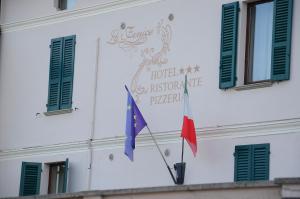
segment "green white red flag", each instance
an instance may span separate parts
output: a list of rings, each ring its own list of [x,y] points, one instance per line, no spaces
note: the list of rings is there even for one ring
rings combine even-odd
[[[192,151],[194,156],[196,156],[197,148],[197,143],[196,132],[194,123],[189,105],[189,98],[187,86],[187,76],[185,76],[185,80],[184,97],[184,113],[182,129],[181,133],[181,137],[185,139],[188,143],[191,148]]]

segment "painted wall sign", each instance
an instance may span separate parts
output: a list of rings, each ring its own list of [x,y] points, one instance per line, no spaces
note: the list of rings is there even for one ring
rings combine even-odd
[[[106,43],[116,46],[130,56],[136,56],[140,58],[134,74],[132,74],[130,89],[138,104],[142,100],[147,100],[147,103],[152,106],[166,104],[179,103],[182,99],[184,83],[184,75],[188,74],[188,85],[192,88],[201,86],[202,81],[199,64],[187,64],[181,65],[171,64],[176,62],[176,60],[170,60],[169,56],[171,52],[176,53],[180,56],[180,49],[172,49],[172,40],[181,38],[174,38],[174,36],[171,23],[167,23],[162,19],[153,27],[140,30],[134,26],[127,26],[123,23],[120,28],[111,31],[110,39]]]

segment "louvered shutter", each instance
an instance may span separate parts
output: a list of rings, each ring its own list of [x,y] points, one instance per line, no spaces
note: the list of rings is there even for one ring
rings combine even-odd
[[[291,40],[292,24],[292,20],[293,0],[275,0],[274,12],[273,33],[272,56],[271,79],[276,81],[283,80],[288,80],[290,77],[290,62]]]
[[[20,191],[19,195],[22,196],[36,195],[39,194],[40,190],[40,186],[41,170],[41,163],[23,162],[22,163],[21,177],[20,186]]]
[[[56,39],[52,39],[51,42],[50,64],[49,78],[48,99],[47,109],[48,113],[50,111],[57,110],[59,109],[60,95],[61,71],[62,51],[63,38],[58,38]]]
[[[64,37],[63,50],[62,72],[61,88],[61,92],[60,109],[70,109],[72,105],[72,99],[73,81],[74,67],[75,47],[75,35],[72,36]]]
[[[252,148],[252,166],[253,164],[252,173],[252,180],[268,180],[269,178],[269,153],[270,145],[268,144],[260,144],[256,145],[253,145]]]
[[[244,181],[251,180],[251,146],[249,145],[245,145],[241,146],[236,146],[235,149],[235,170],[234,177],[235,181]]]
[[[221,39],[220,61],[219,84],[219,88],[224,89],[234,87],[236,82],[236,59],[237,49],[238,27],[238,18],[239,6],[239,2],[233,2],[235,3],[226,4],[222,6],[222,16]]]
[[[64,164],[64,177],[63,181],[64,179],[63,184],[63,193],[67,192],[68,180],[69,166],[69,159],[67,158]]]

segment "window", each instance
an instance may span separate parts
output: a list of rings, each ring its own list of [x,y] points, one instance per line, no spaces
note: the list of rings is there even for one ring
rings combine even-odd
[[[64,193],[67,191],[68,185],[69,161],[67,157],[66,161],[44,164],[42,180],[49,183],[42,183],[43,188],[45,191],[48,185],[48,194],[55,193]],[[21,175],[19,195],[24,196],[36,195],[40,194],[41,179],[42,167],[42,163],[32,162],[22,162]]]
[[[72,9],[75,5],[77,0],[56,0],[55,4],[58,6],[56,6],[58,10],[63,10]]]
[[[65,193],[67,188],[67,184],[68,178],[67,180],[68,172],[68,159],[64,162],[60,162],[48,164],[49,169],[48,194],[59,193]]]
[[[271,64],[272,42],[273,18],[273,1],[260,1],[254,3],[248,4],[247,31],[246,57],[246,61],[245,65],[246,69],[245,76],[245,84],[257,82],[259,81],[270,80],[271,76]]]
[[[21,175],[20,186],[19,195],[22,196],[38,195],[40,193],[40,189],[41,169],[41,163],[26,162],[22,162]]]
[[[234,181],[243,181],[264,180],[268,180],[269,178],[269,160],[270,148],[270,144],[258,144],[254,145],[244,145],[236,146],[234,155],[235,159],[234,174]]]
[[[290,76],[290,61],[292,21],[293,0],[259,0],[247,4],[247,23],[246,38],[245,75],[244,82],[247,84],[268,80],[273,81],[278,81],[289,80]],[[236,73],[237,62],[238,40],[239,3],[238,1],[233,3],[226,4],[222,5],[221,42],[220,59],[219,88],[224,89],[235,87],[237,78]]]
[[[47,112],[59,110],[71,109],[72,103],[73,80],[74,70],[75,48],[75,40],[76,38],[75,35],[70,36],[53,39],[51,41],[50,69],[49,76],[49,84],[48,95]]]

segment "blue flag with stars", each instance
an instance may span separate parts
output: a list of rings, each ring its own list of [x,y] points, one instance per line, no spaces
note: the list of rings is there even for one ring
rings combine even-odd
[[[133,160],[133,151],[135,148],[135,139],[138,134],[147,124],[144,119],[136,104],[127,87],[125,86],[126,89],[128,93],[127,108],[126,128],[125,150],[124,152],[128,157],[132,162]]]

